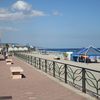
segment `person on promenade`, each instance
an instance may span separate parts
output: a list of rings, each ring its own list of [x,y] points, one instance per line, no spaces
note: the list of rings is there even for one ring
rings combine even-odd
[[[6,48],[4,46],[3,51],[4,60],[5,59],[9,58],[8,57],[8,53]]]

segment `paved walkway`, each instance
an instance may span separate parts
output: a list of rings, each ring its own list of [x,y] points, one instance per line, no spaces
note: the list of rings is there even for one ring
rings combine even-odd
[[[22,61],[17,58],[13,57],[12,59],[14,64],[10,65],[6,65],[6,61],[2,60],[0,60],[0,100],[92,100],[88,98],[83,96],[79,95],[73,91],[69,89],[66,88],[60,84],[55,81],[51,79],[46,75],[41,72],[38,71],[30,65],[25,62]],[[25,78],[19,79],[11,79],[11,75],[10,68],[12,66],[21,66],[24,70],[23,74],[25,75]],[[2,58],[0,55],[0,59]],[[13,99],[10,99],[11,98]]]

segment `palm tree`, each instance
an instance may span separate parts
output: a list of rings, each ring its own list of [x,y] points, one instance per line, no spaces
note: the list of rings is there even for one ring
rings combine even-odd
[[[7,51],[8,53],[9,44],[4,45],[6,46]]]

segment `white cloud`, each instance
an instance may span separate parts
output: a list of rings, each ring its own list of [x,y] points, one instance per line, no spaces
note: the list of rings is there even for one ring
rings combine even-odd
[[[0,20],[9,20],[18,19],[23,17],[23,13],[21,12],[14,12],[14,13],[4,9],[0,9]]]
[[[12,5],[12,9],[22,11],[27,11],[31,10],[31,5],[25,2],[25,1],[20,0],[18,1]]]
[[[27,18],[33,17],[36,16],[34,17],[39,16],[45,16],[46,15],[43,11],[37,10],[33,10],[31,5],[25,2],[25,1],[20,0],[18,1],[12,5],[10,9],[6,9],[0,8],[0,20],[4,20],[2,21],[7,20],[15,20]]]
[[[58,11],[54,11],[53,14],[55,16],[62,16],[62,14]]]
[[[14,32],[19,31],[19,30],[13,27],[0,27],[0,31],[1,33],[6,32],[10,31],[8,32]]]
[[[0,13],[0,20],[14,20],[28,18],[38,16],[45,16],[46,14],[45,13],[41,11],[33,10],[33,11],[29,13],[19,12],[10,12]]]
[[[33,10],[32,11],[31,16],[45,16],[46,15],[43,11]]]
[[[9,11],[6,9],[1,8],[0,10],[0,14],[7,13]]]
[[[6,33],[11,32],[9,33],[14,32],[12,33],[16,32],[20,31],[20,30],[14,27],[0,27],[0,38],[2,38],[3,34]]]
[[[4,20],[7,16],[9,19],[10,15],[10,14],[8,10],[6,9],[0,9],[0,20]]]
[[[45,12],[40,10],[36,10],[32,9],[32,5],[27,3],[28,2],[26,2],[22,0],[20,0],[16,1],[14,4],[13,3],[9,9],[0,8],[0,22],[1,20],[4,21],[18,20],[32,17],[42,16],[46,16],[49,14],[45,14]],[[55,16],[62,16],[62,14],[58,11],[53,11],[52,15]]]

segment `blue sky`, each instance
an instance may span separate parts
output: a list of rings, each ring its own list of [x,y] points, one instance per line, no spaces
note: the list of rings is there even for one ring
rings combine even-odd
[[[92,45],[96,47],[100,47],[99,42],[100,44],[100,0],[0,0],[0,35],[2,42],[11,42],[15,43],[28,44],[40,47],[55,48],[65,48],[82,47],[86,47],[90,45]]]

